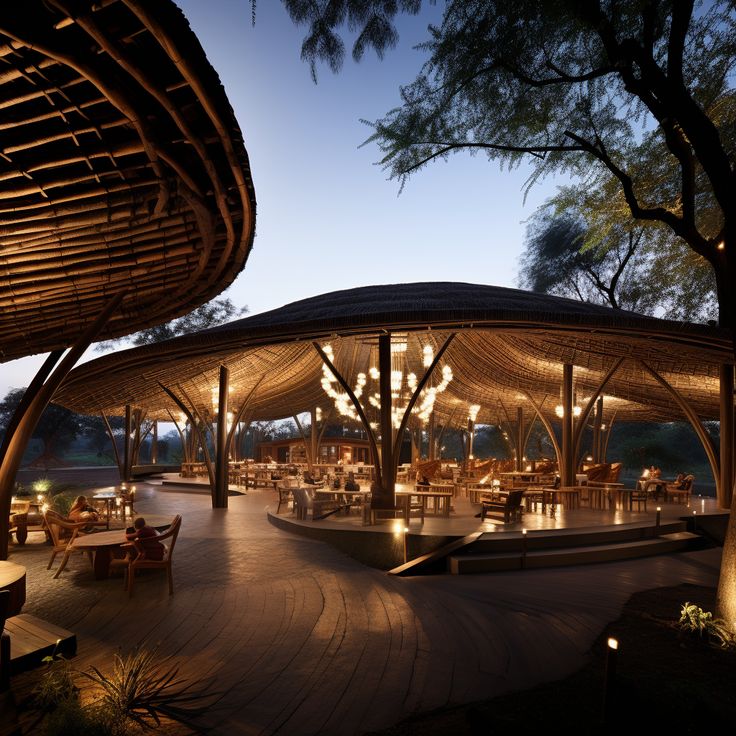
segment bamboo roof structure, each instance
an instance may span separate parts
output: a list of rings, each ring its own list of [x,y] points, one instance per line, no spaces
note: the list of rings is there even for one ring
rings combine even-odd
[[[563,363],[572,363],[578,404],[583,404],[596,394],[607,375],[613,372],[603,389],[606,409],[620,418],[665,421],[685,418],[664,381],[703,419],[719,418],[719,372],[721,364],[734,363],[730,333],[717,327],[668,321],[557,297],[492,286],[457,283],[414,283],[356,288],[318,296],[208,330],[98,358],[73,370],[53,400],[79,412],[121,414],[126,404],[146,410],[149,417],[166,418],[180,413],[163,388],[176,392],[204,417],[212,412],[220,365],[230,368],[230,405],[236,412],[247,400],[247,419],[278,419],[320,407],[325,414],[335,406],[322,388],[323,364],[314,343],[332,348],[335,366],[352,387],[359,373],[367,373],[362,402],[370,419],[372,410],[368,397],[378,390],[368,370],[375,365],[377,336],[390,331],[403,372],[421,375],[424,346],[436,354],[449,337],[454,336],[431,376],[435,387],[441,382],[443,365],[450,365],[454,376],[442,393],[437,393],[434,408],[438,421],[461,426],[467,422],[469,404],[481,405],[476,422],[495,424],[507,419],[520,405],[530,420],[537,410],[552,420],[559,400]]]
[[[0,306],[0,361],[69,346],[115,293],[126,292],[122,303],[99,339],[124,335],[187,313],[225,289],[243,268],[254,239],[256,199],[242,136],[222,86],[182,13],[170,0],[25,0],[0,10]]]

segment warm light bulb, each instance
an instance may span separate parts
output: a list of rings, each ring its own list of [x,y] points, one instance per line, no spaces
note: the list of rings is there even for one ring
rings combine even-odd
[[[618,648],[618,640],[612,637],[609,637],[607,643],[609,648],[613,650],[617,650]]]

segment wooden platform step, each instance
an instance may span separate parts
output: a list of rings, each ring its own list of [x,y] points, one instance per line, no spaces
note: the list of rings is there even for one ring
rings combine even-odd
[[[42,663],[43,658],[58,653],[68,658],[76,654],[77,643],[75,634],[29,614],[20,614],[6,619],[5,630],[10,636],[11,645],[10,668],[11,675],[37,667]]]
[[[453,574],[464,574],[481,573],[523,569],[533,569],[569,565],[588,564],[615,561],[682,551],[703,540],[699,535],[684,531],[679,531],[654,538],[610,544],[600,544],[582,547],[532,550],[523,556],[520,551],[478,554],[456,555],[449,557],[449,571]]]

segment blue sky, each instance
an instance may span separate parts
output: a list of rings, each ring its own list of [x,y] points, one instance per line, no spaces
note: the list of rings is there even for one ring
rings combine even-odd
[[[299,59],[304,29],[295,28],[278,0],[259,1],[255,28],[251,24],[250,0],[178,0],[222,81],[240,125],[249,154],[258,204],[257,231],[254,248],[245,269],[226,294],[252,314],[321,293],[368,284],[443,280],[515,286],[527,217],[554,191],[554,181],[535,186],[524,204],[524,183],[530,172],[526,168],[504,171],[484,157],[462,153],[432,164],[412,177],[399,197],[399,186],[375,163],[381,156],[376,145],[359,146],[372,132],[360,119],[375,120],[399,103],[399,84],[412,82],[424,58],[413,46],[427,37],[427,24],[440,18],[442,4],[426,4],[421,16],[399,19],[400,45],[379,61],[371,52],[358,64],[353,63],[349,49],[340,75],[320,68],[318,85],[313,84],[308,66]],[[42,357],[30,357],[3,365],[0,391],[27,385]],[[84,360],[100,355],[89,350]]]

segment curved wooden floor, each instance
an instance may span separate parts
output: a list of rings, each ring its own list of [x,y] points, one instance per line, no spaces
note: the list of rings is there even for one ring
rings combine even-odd
[[[274,491],[261,490],[230,499],[229,511],[211,510],[208,497],[164,492],[139,493],[141,513],[183,513],[184,519],[175,555],[175,594],[168,597],[164,576],[153,573],[141,578],[132,601],[124,593],[121,580],[94,581],[87,560],[76,555],[58,581],[46,570],[48,547],[30,542],[10,558],[28,567],[28,597],[24,610],[76,632],[79,645],[75,665],[107,668],[116,647],[129,648],[143,640],[176,657],[183,673],[192,678],[210,678],[218,698],[201,722],[215,734],[356,734],[390,725],[412,713],[475,700],[559,678],[580,667],[593,640],[615,618],[633,591],[688,582],[713,586],[718,578],[719,549],[595,566],[474,576],[397,578],[361,565],[324,544],[283,533],[267,523],[265,509],[274,502]]]

